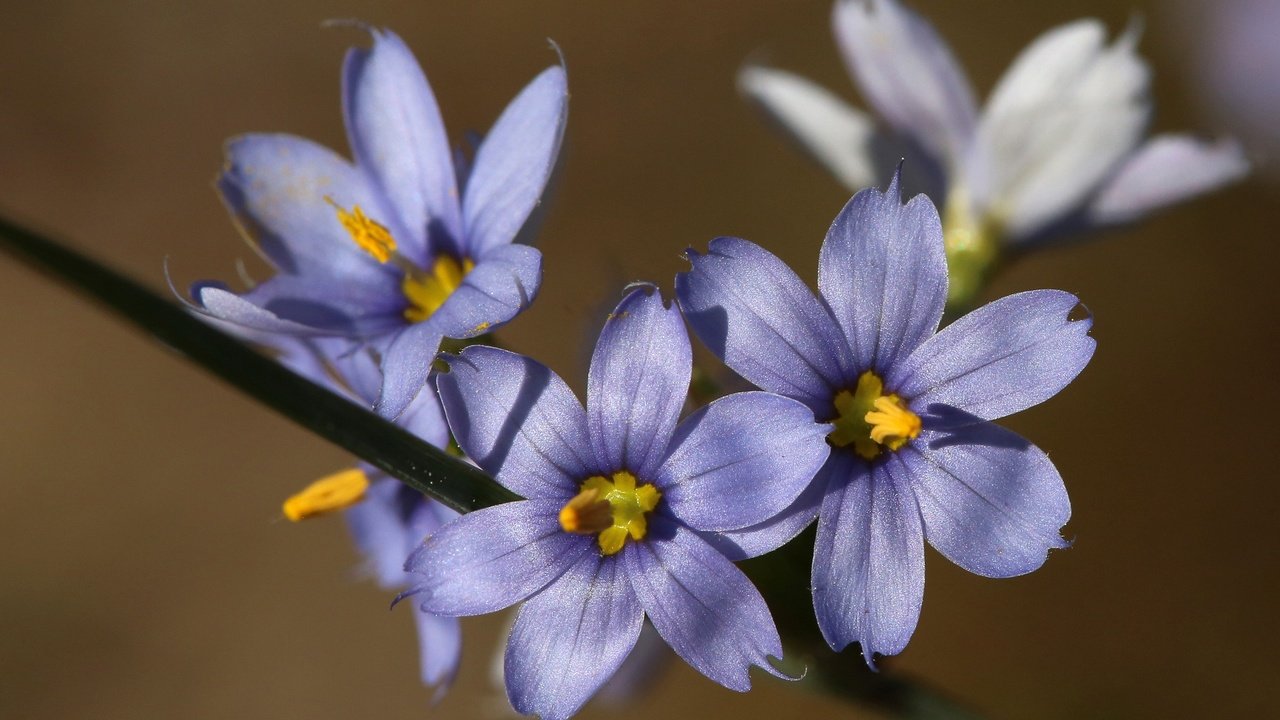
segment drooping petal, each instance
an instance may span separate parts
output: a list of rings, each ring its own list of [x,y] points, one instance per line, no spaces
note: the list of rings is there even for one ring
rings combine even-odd
[[[1157,210],[1213,190],[1244,177],[1249,172],[1249,163],[1239,142],[1231,138],[1206,141],[1184,134],[1163,134],[1150,139],[1125,161],[1091,201],[1087,211],[1087,219],[1091,224],[1106,225],[1130,222]]]
[[[833,10],[833,30],[845,61],[864,95],[884,119],[901,133],[907,134],[954,173],[971,139],[977,115],[972,89],[947,45],[924,19],[893,0],[839,0]]]
[[[814,422],[812,410],[798,401],[765,392],[747,392],[724,396],[698,410],[679,425],[671,443],[670,451],[655,479],[671,513],[691,528],[702,531],[739,529],[769,520],[792,504],[826,460],[830,447],[825,440],[832,426]]]
[[[840,480],[834,471],[819,518],[812,573],[814,602],[818,623],[825,639],[837,651],[856,641],[869,665],[874,654],[893,655],[905,648],[916,626],[922,605],[924,582],[923,533],[919,509],[910,488],[908,474],[896,456],[869,467],[852,453],[835,454],[843,466]]]
[[[747,577],[734,565],[690,529],[657,514],[650,520],[650,533],[643,542],[629,543],[623,551],[626,570],[642,606],[657,631],[682,659],[709,678],[730,689],[742,692],[750,690],[749,666],[754,665],[783,678],[768,662],[768,656],[781,657],[782,646],[766,603]]]
[[[1061,477],[1045,453],[1012,432],[987,422],[942,433],[926,431],[903,452],[924,524],[925,538],[945,556],[968,571],[987,577],[1010,577],[1029,573],[1044,564],[1048,550],[1069,547],[1059,532],[1071,515],[1069,499]]]
[[[387,216],[377,190],[357,168],[330,150],[308,140],[284,134],[255,134],[236,137],[225,145],[226,163],[216,184],[223,200],[249,241],[253,241],[282,273],[299,276],[317,284],[317,293],[341,291],[361,298],[398,292],[398,275],[394,268],[383,266],[358,247],[344,228],[329,200],[346,210],[358,204],[375,221]]]
[[[432,379],[429,379],[426,385],[400,416],[398,424],[413,434],[437,447],[444,448],[449,446],[450,433],[441,402]]]
[[[935,332],[942,315],[947,295],[947,269],[939,215],[927,196],[917,196],[902,204],[897,173],[885,192],[872,188],[858,192],[839,213],[830,228],[820,251],[818,283],[820,290],[851,343],[858,367],[885,373]]]
[[[436,99],[419,64],[403,41],[391,31],[369,28],[373,43],[371,48],[353,48],[347,52],[343,70],[344,111],[350,144],[357,161],[373,178],[394,207],[397,223],[409,234],[399,239],[403,254],[424,267],[431,253],[443,247],[454,251],[463,232],[451,149]]]
[[[193,289],[194,310],[201,313],[214,320],[232,324],[255,331],[302,336],[319,334],[326,331],[282,318],[217,284],[205,283]]]
[[[704,538],[726,557],[735,562],[765,554],[780,547],[799,535],[818,515],[825,493],[827,468],[831,466],[831,456],[809,485],[792,504],[773,517],[758,524],[735,530],[701,533]]]
[[[432,615],[415,608],[414,615],[419,643],[420,659],[420,675],[423,683],[428,686],[437,687],[433,700],[439,700],[456,675],[461,660],[462,640],[460,621],[456,618]]]
[[[1082,371],[1094,352],[1096,342],[1088,335],[1093,319],[1071,320],[1070,315],[1080,301],[1070,293],[1053,290],[1037,290],[1007,296],[965,315],[926,341],[887,377],[888,386],[910,402],[917,412],[927,412],[931,404],[940,403],[984,419],[996,419],[1038,404],[1058,393]]]
[[[1139,142],[1149,116],[1149,67],[1136,53],[1137,29],[1130,29],[1109,46],[1105,46],[1106,32],[1100,21],[1085,19],[1062,26],[1042,35],[1022,52],[995,88],[980,123],[969,166],[969,180],[977,206],[988,210],[1012,241],[1029,236],[1067,214],[1083,203]]]
[[[569,498],[578,493],[578,485],[596,469],[588,438],[586,412],[567,385],[553,371],[529,358],[503,350],[473,345],[449,360],[450,370],[438,376],[437,385],[449,423],[460,446],[477,464],[514,492],[529,497]]]
[[[832,390],[844,382],[846,369],[850,367],[847,344],[829,310],[791,269],[773,254],[755,244],[739,238],[723,237],[712,240],[705,255],[689,249],[685,254],[694,267],[676,276],[676,291],[684,316],[700,339],[735,372],[762,389],[802,401],[823,419],[831,413]]]
[[[574,714],[618,669],[637,641],[645,616],[618,559],[587,553],[570,570],[522,606],[509,638],[504,663],[504,679],[512,706],[519,713],[539,716],[544,720],[562,720]]]
[[[460,285],[428,321],[437,326],[444,337],[457,338],[470,338],[493,330],[509,321],[531,304],[539,291],[542,272],[542,257],[539,250],[525,245],[505,245],[492,248],[477,260],[475,266],[465,277]]]
[[[332,334],[355,338],[367,338],[394,331],[404,326],[403,310],[406,304],[403,295],[395,290],[397,281],[391,277],[379,285],[357,283],[344,286],[330,280],[317,281],[314,277],[283,274],[277,274],[242,294],[242,299],[283,319]]]
[[[814,159],[825,167],[846,187],[854,191],[873,184],[879,180],[872,144],[875,137],[875,126],[872,120],[831,93],[808,80],[787,72],[762,66],[747,66],[738,75],[739,90],[756,104]]]
[[[590,439],[601,470],[629,470],[639,478],[652,478],[664,457],[688,390],[692,364],[689,340],[677,306],[666,307],[657,288],[645,285],[632,289],[609,316],[597,342],[589,370],[587,408]]]
[[[463,249],[470,254],[481,255],[494,248],[512,242],[539,201],[555,164],[567,117],[568,97],[566,75],[563,67],[553,66],[545,70],[532,80],[507,107],[480,144],[465,189],[463,207],[467,246]]]
[[[400,482],[375,471],[364,499],[343,513],[355,545],[364,558],[364,569],[385,589],[400,589],[408,582],[404,568],[406,558],[414,548],[434,527],[414,537],[407,522],[417,506],[426,502],[422,495]]]
[[[448,616],[471,616],[497,611],[520,601],[541,590],[575,564],[580,557],[596,550],[594,538],[566,533],[559,527],[558,514],[563,501],[541,499],[511,502],[467,513],[436,531],[409,556],[404,569],[415,576],[411,600],[426,612]]]
[[[390,339],[386,344],[381,363],[383,378],[380,394],[374,407],[375,412],[387,419],[397,420],[422,392],[430,392],[427,386],[442,337],[438,326],[428,321],[408,326]]]

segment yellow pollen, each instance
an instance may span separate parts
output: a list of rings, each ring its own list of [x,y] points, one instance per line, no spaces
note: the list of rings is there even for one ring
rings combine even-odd
[[[921,430],[921,419],[908,409],[903,400],[894,394],[883,394],[883,381],[870,370],[861,374],[855,391],[841,390],[833,400],[837,415],[833,422],[835,429],[828,436],[828,440],[837,447],[853,446],[854,451],[862,458],[870,460],[878,456],[885,446],[892,451],[899,450],[907,441],[917,438]]]
[[[598,543],[604,556],[615,554],[622,549],[628,537],[637,540],[643,539],[647,532],[646,514],[656,507],[662,494],[650,483],[637,487],[634,475],[625,471],[613,473],[612,480],[599,476],[590,477],[581,484],[581,492],[567,503],[560,512],[559,518],[561,526],[565,531],[578,534],[598,534]]]
[[[410,304],[404,311],[404,315],[407,320],[414,323],[425,321],[435,313],[461,284],[466,275],[474,268],[474,261],[465,257],[461,262],[449,255],[441,255],[435,261],[430,274],[406,272],[402,284],[402,290]]]
[[[298,493],[288,498],[283,504],[284,515],[293,522],[347,508],[357,503],[363,499],[369,483],[366,474],[358,467],[338,472],[315,481]]]
[[[381,263],[389,262],[396,250],[397,244],[387,227],[368,217],[358,205],[353,205],[350,213],[329,197],[323,198],[336,210],[339,221],[351,237],[354,243]]]

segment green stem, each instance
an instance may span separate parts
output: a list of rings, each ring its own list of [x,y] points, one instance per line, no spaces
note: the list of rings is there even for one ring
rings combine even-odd
[[[467,512],[518,498],[479,469],[450,455],[374,414],[302,378],[128,278],[64,246],[0,217],[0,244],[4,251],[31,267],[106,305],[125,319],[234,386],[310,430],[362,458],[401,481],[459,511]]]

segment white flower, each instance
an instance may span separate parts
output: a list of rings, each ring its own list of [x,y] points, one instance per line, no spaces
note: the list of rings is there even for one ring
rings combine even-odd
[[[1239,144],[1231,139],[1205,141],[1186,134],[1163,134],[1144,140],[1151,109],[1149,67],[1135,51],[1139,31],[1133,25],[1109,44],[1103,24],[1089,18],[1055,28],[1041,35],[1013,61],[980,113],[967,79],[944,42],[923,18],[892,0],[836,0],[832,25],[841,53],[864,98],[873,107],[884,126],[807,80],[772,68],[751,65],[740,73],[740,87],[784,127],[801,145],[852,191],[879,183],[901,156],[910,158],[905,170],[916,173],[916,183],[943,207],[949,246],[975,246],[987,266],[998,245],[1025,245],[1049,238],[1131,221],[1242,177],[1249,169]]]

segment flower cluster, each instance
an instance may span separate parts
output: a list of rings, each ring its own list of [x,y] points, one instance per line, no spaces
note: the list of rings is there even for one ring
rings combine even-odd
[[[372,48],[350,50],[343,69],[344,106],[354,163],[305,139],[257,134],[233,140],[218,187],[243,233],[278,272],[243,293],[206,281],[192,291],[197,312],[272,352],[297,373],[379,413],[439,448],[455,448],[521,499],[460,515],[364,465],[322,479],[286,501],[283,512],[293,521],[342,509],[373,576],[416,607],[424,683],[445,688],[458,667],[459,618],[520,605],[502,665],[514,709],[550,720],[571,716],[618,671],[647,624],[687,664],[726,688],[746,692],[752,665],[778,676],[783,643],[760,588],[734,563],[772,552],[816,522],[811,588],[818,629],[834,651],[856,642],[867,663],[905,649],[922,610],[925,542],[962,567],[987,578],[1027,574],[1068,543],[1059,534],[1072,512],[1063,481],[1044,451],[993,421],[1045,401],[1075,379],[1092,357],[1091,321],[1072,293],[1040,289],[1001,298],[941,327],[948,300],[973,300],[999,242],[1027,245],[1061,231],[1125,221],[1238,176],[1244,166],[1234,145],[1163,135],[1139,145],[1148,110],[1146,67],[1133,51],[1134,31],[1107,47],[1101,26],[1087,20],[1049,32],[1017,60],[981,115],[947,48],[923,20],[891,0],[839,0],[835,12],[838,39],[852,70],[893,136],[806,81],[772,69],[749,67],[741,83],[857,193],[835,218],[819,251],[817,294],[769,250],[741,238],[717,237],[675,277],[672,303],[654,283],[630,285],[597,339],[582,402],[554,371],[531,358],[483,343],[531,302],[540,286],[542,254],[523,242],[557,156],[566,116],[567,88],[563,67],[544,69],[506,108],[468,163],[451,149],[427,79],[399,37],[372,29]],[[697,405],[688,400],[693,354],[686,325],[726,365],[756,388]],[[902,170],[878,167],[879,143],[905,141],[919,150],[906,164],[931,192],[902,201]]]

